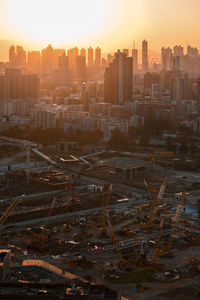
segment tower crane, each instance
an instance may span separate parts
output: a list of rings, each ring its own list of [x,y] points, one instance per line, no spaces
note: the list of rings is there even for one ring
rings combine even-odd
[[[151,216],[148,223],[141,223],[141,228],[145,229],[150,228],[151,228],[154,221],[157,213],[158,211],[158,206],[159,206],[164,194],[166,186],[166,183],[168,178],[168,174],[166,174],[164,178],[163,182],[160,187],[160,189],[158,195],[156,199],[157,200],[153,202],[153,206],[154,208]]]
[[[186,193],[185,190],[182,194],[180,201],[177,207],[175,215],[173,219],[172,231],[171,232],[169,236],[167,245],[165,245],[159,241],[158,242],[158,247],[155,248],[156,256],[163,257],[161,256],[169,255],[170,253],[174,238],[176,232],[177,226],[179,222],[181,214],[181,209],[184,199]]]

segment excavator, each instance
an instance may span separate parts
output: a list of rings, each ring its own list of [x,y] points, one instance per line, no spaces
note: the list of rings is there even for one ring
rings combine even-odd
[[[160,204],[161,200],[162,200],[166,185],[167,180],[168,178],[168,174],[166,174],[160,188],[156,201],[153,202],[153,208],[154,208],[150,218],[148,222],[144,223],[141,222],[140,225],[142,229],[148,229],[152,228],[153,223],[155,219],[156,215],[158,211],[158,207]]]

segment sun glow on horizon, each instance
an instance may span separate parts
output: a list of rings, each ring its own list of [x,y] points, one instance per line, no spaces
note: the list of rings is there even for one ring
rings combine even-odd
[[[80,42],[91,39],[92,36],[105,29],[107,25],[107,13],[109,8],[106,4],[106,0],[100,0],[96,1],[92,0],[56,0],[58,1],[50,0],[8,0],[7,5],[9,5],[10,17],[10,21],[15,29],[15,32],[18,32],[26,41],[40,43],[52,43],[56,45],[69,43]]]

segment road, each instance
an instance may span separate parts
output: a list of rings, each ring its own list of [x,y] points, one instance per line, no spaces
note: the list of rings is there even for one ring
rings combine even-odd
[[[37,218],[39,219],[35,219],[27,221],[10,224],[0,226],[0,231],[4,231],[8,228],[10,232],[14,232],[18,230],[17,229],[21,230],[23,228],[32,227],[30,226],[39,225],[43,225],[45,222],[46,218]],[[56,221],[62,221],[64,222],[64,224],[68,217],[78,216],[83,214],[87,214],[88,215],[94,213],[100,212],[105,208],[101,207],[98,207],[96,208],[95,208],[84,210],[73,212],[67,214],[63,214],[49,217],[48,220],[49,223]],[[141,204],[141,201],[134,198],[130,198],[125,204],[121,203],[113,205],[108,206],[108,210],[117,209],[123,209],[121,208],[127,209],[133,205],[136,205]],[[12,229],[11,226],[15,226]]]

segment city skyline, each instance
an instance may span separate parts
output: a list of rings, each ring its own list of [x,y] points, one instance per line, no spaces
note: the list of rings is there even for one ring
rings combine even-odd
[[[160,53],[160,48],[179,44],[186,46],[187,42],[195,47],[199,46],[197,34],[199,28],[197,12],[200,5],[197,0],[180,0],[174,1],[170,0],[164,5],[157,0],[142,0],[138,1],[126,0],[126,6],[122,0],[107,0],[95,1],[87,0],[83,2],[78,0],[74,1],[54,0],[49,1],[43,0],[42,3],[36,1],[14,0],[1,0],[0,7],[1,14],[0,23],[0,40],[9,40],[16,44],[22,44],[29,49],[42,48],[47,44],[51,44],[55,47],[62,47],[66,45],[70,47],[75,46],[89,48],[91,44],[103,48],[105,52],[114,52],[116,49],[125,47],[130,49],[133,48],[133,41],[136,40],[136,49],[144,38],[150,42],[149,48]]]

